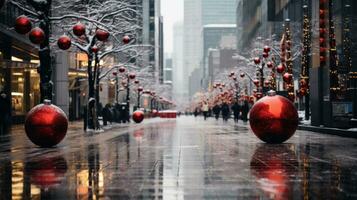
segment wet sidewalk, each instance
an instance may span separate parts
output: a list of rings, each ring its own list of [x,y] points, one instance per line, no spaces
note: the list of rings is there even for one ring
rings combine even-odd
[[[237,126],[231,122],[225,123],[211,119],[205,121],[201,118],[182,117],[176,120],[150,119],[141,124],[120,125],[103,133],[95,134],[84,134],[81,125],[73,124],[65,140],[57,148],[45,149],[38,148],[29,142],[21,128],[16,129],[9,138],[3,138],[0,147],[0,199],[144,199],[312,199],[357,199],[357,140],[349,138],[299,131],[287,143],[280,145],[268,145],[261,142],[250,132],[249,127],[241,123]]]

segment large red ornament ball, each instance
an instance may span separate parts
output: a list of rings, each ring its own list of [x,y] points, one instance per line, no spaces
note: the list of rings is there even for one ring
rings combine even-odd
[[[53,158],[45,158],[37,161],[33,161],[26,163],[26,170],[30,176],[30,182],[35,185],[39,187],[44,189],[49,188],[60,185],[65,178],[64,177],[64,176],[68,169],[66,160],[62,157],[55,157]]]
[[[137,123],[141,123],[144,119],[144,112],[142,111],[135,111],[132,116],[132,119]]]
[[[96,32],[96,38],[100,41],[107,41],[107,40],[109,37],[109,32],[101,29],[98,29]]]
[[[41,44],[45,39],[45,34],[43,30],[37,27],[35,28],[34,28],[30,31],[29,36],[30,41],[34,44]]]
[[[27,115],[25,122],[25,130],[28,137],[33,143],[41,147],[50,147],[54,146],[58,144],[63,140],[66,135],[68,126],[68,120],[65,113],[58,107],[46,102],[45,104],[41,104],[33,108]]]
[[[22,15],[18,17],[15,22],[15,31],[20,34],[26,34],[31,31],[32,27],[32,24],[29,18],[23,15]]]
[[[79,37],[85,34],[86,28],[84,24],[78,23],[77,24],[73,26],[73,30],[74,36],[75,34],[78,38]]]
[[[295,132],[297,128],[298,124],[298,115],[297,110],[294,106],[292,102],[288,99],[284,97],[270,93],[269,95],[259,100],[252,108],[250,112],[250,125],[254,133],[258,138],[267,143],[281,143],[289,139]]]
[[[57,44],[60,49],[65,50],[69,49],[71,46],[71,40],[68,36],[64,35],[62,36],[58,39]]]
[[[124,44],[128,44],[130,41],[131,40],[129,36],[124,36],[122,39],[122,40]]]

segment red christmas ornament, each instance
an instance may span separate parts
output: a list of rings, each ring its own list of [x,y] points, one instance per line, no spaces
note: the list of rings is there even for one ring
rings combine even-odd
[[[69,49],[71,46],[71,40],[68,36],[64,35],[62,36],[58,39],[57,44],[60,49],[65,50]]]
[[[95,45],[91,48],[91,51],[94,53],[98,53],[99,52],[99,48]]]
[[[126,68],[124,67],[119,67],[119,71],[120,73],[124,73],[126,70]]]
[[[265,86],[268,86],[266,87],[270,86],[270,82],[271,81],[268,80],[264,81]]]
[[[28,169],[28,173],[30,176],[30,182],[38,187],[46,189],[55,186],[60,185],[63,180],[64,180],[64,176],[67,171],[67,164],[66,160],[62,157],[56,157],[54,158],[46,158],[38,161],[34,161],[26,163],[26,169]]]
[[[265,58],[269,57],[269,54],[265,52],[261,55]]]
[[[143,91],[143,87],[138,87],[137,91],[138,89],[138,92],[142,92]]]
[[[130,73],[129,76],[130,79],[135,79],[136,78],[136,74],[132,73]]]
[[[242,78],[246,77],[245,76],[245,73],[241,73],[240,76]]]
[[[257,79],[256,79],[254,81],[253,79],[253,83],[256,84],[254,85],[258,87],[260,83],[261,82]]]
[[[74,36],[75,34],[78,38],[79,37],[85,34],[86,28],[84,24],[78,23],[77,24],[73,26],[73,30]]]
[[[130,41],[131,40],[129,36],[124,36],[122,39],[122,40],[124,44],[128,44]]]
[[[110,34],[108,33],[110,32],[100,29],[99,28],[96,32],[96,38],[100,41],[105,42],[103,41],[107,41],[107,38],[108,40]]]
[[[320,44],[324,44],[325,40],[324,38],[320,38],[319,40]]]
[[[257,57],[255,59],[254,57],[254,62],[256,65],[260,64],[260,59],[261,58]]]
[[[67,130],[68,126],[68,120],[64,112],[58,107],[47,102],[45,104],[41,104],[33,108],[28,114],[25,121],[25,130],[28,137],[33,143],[41,147],[51,147],[56,145],[61,142],[66,135]]]
[[[295,152],[290,149],[286,146],[282,145],[265,145],[258,146],[251,160],[250,165],[250,170],[253,176],[256,180],[258,188],[265,193],[266,196],[272,199],[278,200],[289,199],[294,190],[293,185],[291,182],[291,177],[297,177],[297,171],[292,169],[298,168],[298,161]]]
[[[112,76],[117,76],[118,73],[116,72],[111,73],[114,75]]]
[[[273,68],[273,66],[274,66],[272,62],[269,61],[267,64],[268,69],[269,68]]]
[[[281,74],[285,71],[285,67],[286,68],[284,64],[280,64],[279,66],[278,64],[277,71],[277,72]]]
[[[139,84],[141,82],[139,80],[135,80],[134,82],[135,84]]]
[[[235,74],[236,73],[232,71],[230,74],[230,75],[232,78]]]
[[[237,81],[237,77],[234,76],[233,79],[235,81]]]
[[[144,119],[144,112],[142,111],[135,111],[133,114],[132,119],[137,123],[141,123]]]
[[[34,28],[30,31],[29,36],[30,41],[35,44],[41,44],[45,39],[45,34],[42,29],[35,27],[37,28]]]
[[[291,82],[293,77],[292,74],[289,73],[285,73],[283,76],[283,78],[284,82],[289,83]]]
[[[298,122],[298,115],[297,111],[292,102],[288,99],[282,96],[276,95],[272,91],[272,93],[258,101],[253,107],[250,112],[250,124],[253,131],[256,136],[263,141],[269,143],[281,143],[289,139],[295,132],[297,128]]]
[[[301,79],[300,82],[299,82],[301,87],[306,87],[307,85],[307,81],[305,79]]]
[[[32,24],[29,18],[23,15],[22,15],[18,17],[15,22],[15,31],[20,34],[26,34],[31,31],[32,27]]]
[[[265,53],[269,53],[271,49],[269,46],[265,46],[263,50],[264,50]]]

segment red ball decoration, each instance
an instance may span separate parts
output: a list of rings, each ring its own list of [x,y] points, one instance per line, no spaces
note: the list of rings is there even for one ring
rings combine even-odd
[[[124,73],[126,70],[126,68],[124,67],[119,67],[119,71],[120,73]]]
[[[265,80],[267,81],[264,81],[265,86],[270,86],[271,82],[269,80]]]
[[[74,36],[75,34],[78,38],[79,37],[85,34],[86,28],[84,24],[78,23],[77,24],[73,26],[73,30]]]
[[[298,124],[298,115],[297,111],[292,102],[288,99],[284,97],[272,93],[267,96],[259,100],[252,108],[250,112],[250,125],[254,133],[258,138],[267,143],[281,143],[289,139],[295,132],[297,128]]]
[[[289,73],[285,73],[283,76],[283,78],[284,82],[289,83],[291,82],[293,77],[292,74]]]
[[[104,42],[105,40],[106,42],[109,37],[109,32],[101,29],[98,29],[96,32],[96,38],[100,41]]]
[[[286,68],[284,64],[280,64],[279,66],[278,64],[277,71],[277,72],[281,74],[285,71],[285,67]]]
[[[142,111],[135,111],[133,114],[132,119],[135,121],[133,122],[140,123],[144,120],[144,112]]]
[[[233,79],[235,81],[237,81],[237,77],[234,76]]]
[[[122,39],[122,40],[124,44],[128,44],[130,41],[131,40],[129,36],[124,36]]]
[[[58,107],[49,103],[44,103],[46,104],[41,104],[33,108],[28,114],[25,121],[25,131],[29,139],[35,144],[41,147],[51,147],[56,145],[62,141],[66,135],[67,130],[68,126],[68,120],[64,112]]]
[[[62,157],[56,157],[52,158],[45,158],[37,161],[33,161],[26,163],[26,169],[28,169],[28,173],[30,176],[30,182],[35,185],[41,188],[45,189],[56,186],[60,185],[64,179],[64,176],[68,169],[66,160]]]
[[[256,79],[252,81],[254,82],[253,83],[257,86],[259,86],[260,82],[260,81]]]
[[[269,57],[269,54],[265,52],[261,55],[265,58]]]
[[[270,62],[267,62],[267,67],[269,68],[273,68],[273,66],[274,66],[272,62],[268,61]]]
[[[236,73],[232,71],[230,74],[230,75],[232,78],[235,74]]]
[[[301,87],[306,87],[307,85],[307,81],[305,79],[301,79],[300,82],[299,82]]]
[[[135,80],[134,82],[135,84],[139,84],[141,82],[139,80]]]
[[[137,91],[138,89],[138,92],[142,92],[143,91],[143,87],[138,87]]]
[[[130,73],[129,76],[130,79],[135,79],[136,78],[136,74],[132,73]]]
[[[60,49],[65,50],[69,49],[71,46],[71,40],[68,36],[64,35],[62,36],[58,39],[57,44]]]
[[[94,53],[98,53],[99,52],[99,48],[95,45],[91,48],[91,51]]]
[[[261,58],[257,57],[255,59],[254,57],[254,62],[256,65],[260,64],[260,59]]]
[[[265,46],[263,50],[264,50],[265,53],[269,53],[271,49],[269,46]]]
[[[41,29],[37,27],[35,28],[34,28],[30,31],[29,36],[30,41],[35,44],[41,44],[45,39],[45,34],[42,29]]]
[[[32,24],[29,18],[23,15],[22,15],[18,17],[15,22],[15,31],[20,34],[26,34],[31,31],[32,27]]]
[[[245,73],[241,73],[240,76],[242,78],[246,77],[245,76]]]

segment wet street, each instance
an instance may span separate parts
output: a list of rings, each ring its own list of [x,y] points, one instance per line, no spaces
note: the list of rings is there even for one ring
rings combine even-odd
[[[235,125],[231,122],[225,123],[211,119],[204,122],[203,118],[181,117],[176,120],[154,119],[145,120],[143,124],[118,125],[103,133],[93,134],[84,134],[81,129],[81,124],[72,124],[66,139],[57,148],[45,149],[38,148],[28,141],[21,127],[15,128],[9,137],[1,137],[0,156],[0,199],[141,199],[298,199],[357,199],[357,140],[309,132],[299,131],[283,145],[270,145],[260,142],[251,132],[249,126],[241,124]]]

